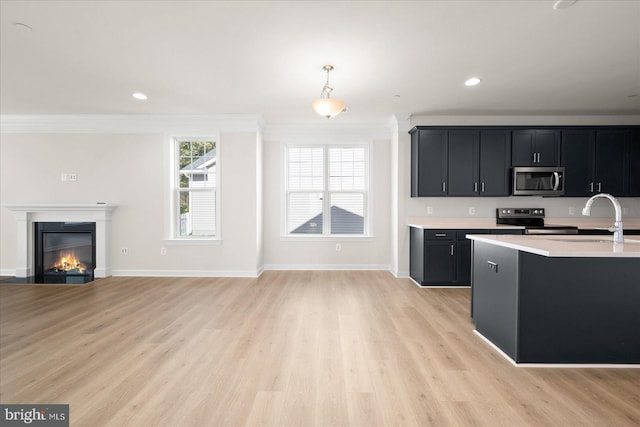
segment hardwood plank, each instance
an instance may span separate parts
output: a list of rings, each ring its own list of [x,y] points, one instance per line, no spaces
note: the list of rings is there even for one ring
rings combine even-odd
[[[386,272],[297,271],[264,273],[260,278],[104,278],[83,286],[0,285],[0,400],[4,403],[69,403],[73,426],[201,426],[205,425],[298,426],[539,426],[544,425],[591,426],[640,426],[640,369],[539,369],[514,367],[474,334],[469,315],[469,289],[420,289],[407,279],[396,279]]]

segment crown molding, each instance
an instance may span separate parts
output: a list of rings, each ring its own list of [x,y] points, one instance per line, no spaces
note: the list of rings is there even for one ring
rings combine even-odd
[[[246,114],[228,115],[223,115],[0,115],[0,133],[155,133],[178,132],[199,132],[206,133],[215,131],[232,132],[261,132],[266,125],[261,115]]]
[[[327,123],[323,124],[272,125],[265,127],[264,139],[273,141],[294,139],[299,141],[312,140],[323,140],[330,139],[334,141],[352,140],[363,140],[390,139],[393,130],[389,123],[374,123],[344,124]]]

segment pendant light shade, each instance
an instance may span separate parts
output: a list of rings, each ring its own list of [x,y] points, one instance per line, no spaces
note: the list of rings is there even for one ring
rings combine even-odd
[[[328,119],[337,115],[341,112],[346,110],[344,102],[330,97],[330,95],[333,90],[329,85],[329,73],[334,67],[330,65],[326,65],[322,68],[327,72],[327,79],[325,84],[321,91],[320,98],[313,101],[311,105],[314,111]]]
[[[345,103],[339,100],[327,97],[314,100],[311,105],[314,111],[323,116],[327,118],[333,117],[337,115],[345,109]]]

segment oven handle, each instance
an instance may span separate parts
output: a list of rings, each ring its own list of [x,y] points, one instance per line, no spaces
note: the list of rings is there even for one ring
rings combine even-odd
[[[553,183],[554,181],[553,187],[553,191],[557,191],[560,183],[560,177],[558,172],[553,172]]]

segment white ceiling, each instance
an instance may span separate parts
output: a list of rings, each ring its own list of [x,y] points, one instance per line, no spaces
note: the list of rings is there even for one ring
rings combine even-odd
[[[392,114],[475,115],[607,115],[640,113],[640,1],[582,0],[566,10],[553,10],[554,0],[510,1],[65,1],[0,1],[0,113],[5,114],[261,114],[269,124],[309,124],[327,121],[310,110],[310,102],[319,95],[325,76],[322,65],[335,65],[331,77],[333,96],[346,102],[350,111],[330,120],[345,123],[386,122]],[[482,78],[481,85],[469,89],[462,84],[470,75]],[[148,94],[148,101],[135,101],[130,95],[137,90]],[[15,21],[30,25],[32,32],[16,26]]]

